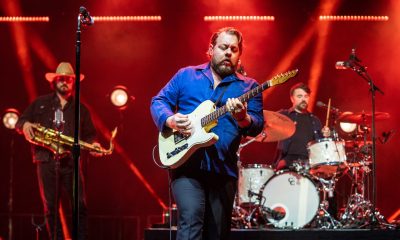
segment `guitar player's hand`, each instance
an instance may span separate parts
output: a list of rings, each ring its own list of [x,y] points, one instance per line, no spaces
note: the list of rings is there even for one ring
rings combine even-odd
[[[188,117],[188,115],[186,115],[179,113],[177,113],[167,118],[166,122],[166,126],[172,129],[174,129],[180,132],[186,136],[190,136],[191,134],[192,127],[191,122]]]
[[[243,103],[237,98],[228,98],[226,103],[226,107],[230,112],[233,118],[237,121],[238,125],[242,128],[247,127],[251,124],[251,118],[247,113],[247,103]]]

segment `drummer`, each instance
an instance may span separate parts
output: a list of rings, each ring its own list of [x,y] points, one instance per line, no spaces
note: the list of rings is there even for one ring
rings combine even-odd
[[[289,138],[278,142],[275,157],[275,166],[276,170],[280,170],[295,167],[294,165],[299,164],[305,167],[308,163],[308,155],[307,144],[311,141],[330,136],[330,131],[328,127],[323,127],[318,117],[307,110],[311,91],[309,87],[303,83],[298,83],[290,88],[290,99],[292,103],[292,108],[280,110],[279,113],[284,114],[294,121],[296,129],[293,135]]]

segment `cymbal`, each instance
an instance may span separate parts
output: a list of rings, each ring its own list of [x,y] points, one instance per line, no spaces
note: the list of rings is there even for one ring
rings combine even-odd
[[[263,114],[265,122],[263,132],[256,137],[256,142],[274,142],[286,139],[290,137],[294,134],[296,128],[294,122],[288,117],[282,114],[273,111],[263,110]]]
[[[372,122],[372,113],[359,112],[359,113],[344,112],[344,113],[339,116],[338,121],[341,122],[347,122],[360,124],[362,123],[366,123],[368,124]],[[376,121],[385,120],[390,118],[390,114],[386,112],[376,112],[375,115],[375,119]]]
[[[372,141],[369,140],[364,142],[363,140],[348,140],[346,141],[345,142],[345,147],[352,148],[358,148],[362,146],[369,145],[369,146],[372,145]]]

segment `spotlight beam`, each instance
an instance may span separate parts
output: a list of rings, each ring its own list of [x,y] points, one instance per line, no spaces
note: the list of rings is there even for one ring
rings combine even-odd
[[[317,35],[317,42],[311,64],[310,65],[310,71],[309,86],[312,92],[315,92],[310,96],[309,103],[310,111],[312,112],[315,106],[316,97],[318,91],[322,73],[324,67],[323,62],[326,53],[328,37],[331,24],[330,22],[321,22],[316,26],[318,30],[316,33]],[[325,12],[329,12],[333,13],[337,11],[339,4],[338,0],[332,1],[327,1],[320,3],[322,4],[321,9]]]
[[[138,169],[134,163],[134,161],[130,158],[126,152],[116,140],[114,143],[114,149],[120,156],[123,161],[136,176],[144,186],[147,191],[154,197],[159,205],[164,209],[168,209],[168,207],[146,179],[142,174],[140,170]],[[90,106],[85,101],[85,104],[91,113],[94,122],[97,128],[101,131],[98,132],[103,135],[106,139],[110,139],[111,136],[109,131],[102,120],[101,119],[96,113],[96,111],[93,111]],[[82,102],[84,102],[83,99]]]
[[[15,40],[15,44],[17,55],[23,75],[25,86],[28,93],[29,101],[32,102],[37,96],[37,91],[36,86],[33,81],[35,80],[31,71],[32,67],[32,63],[29,54],[25,26],[21,24],[14,24],[10,26],[12,34]],[[3,1],[3,7],[6,14],[11,15],[21,15],[22,12],[20,6],[19,1]]]

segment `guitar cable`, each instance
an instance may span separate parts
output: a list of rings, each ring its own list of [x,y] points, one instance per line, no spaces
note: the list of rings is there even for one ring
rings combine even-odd
[[[162,165],[157,162],[155,155],[155,150],[158,146],[158,144],[157,144],[153,147],[152,151],[152,155],[153,161],[155,164],[157,166],[162,169],[169,169],[169,167],[165,166]]]

